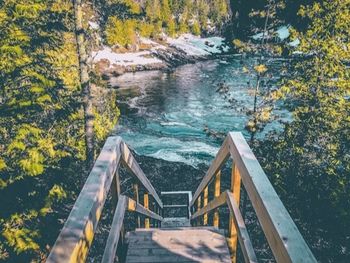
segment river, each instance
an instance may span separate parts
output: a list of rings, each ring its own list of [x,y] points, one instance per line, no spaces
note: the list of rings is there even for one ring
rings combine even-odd
[[[180,162],[196,167],[201,163],[208,164],[214,157],[222,142],[222,136],[208,136],[208,130],[220,135],[232,131],[241,131],[247,138],[250,134],[244,129],[249,117],[246,112],[253,108],[254,95],[254,88],[256,81],[256,75],[252,69],[248,74],[244,68],[252,68],[256,63],[256,58],[243,58],[232,55],[218,59],[181,66],[169,72],[159,71],[148,71],[125,74],[110,81],[111,85],[118,88],[118,103],[121,109],[121,118],[117,127],[116,132],[135,150],[137,154],[161,159],[172,162]],[[264,80],[266,88],[275,88],[280,78],[280,73],[286,66],[286,61],[266,58],[266,64],[269,69],[268,73]],[[285,120],[289,118],[288,112],[282,108],[275,106],[274,113],[276,119],[267,125],[263,132],[258,135],[260,139],[269,131],[281,128],[279,120]],[[220,83],[225,83],[229,89],[226,93],[216,92]]]

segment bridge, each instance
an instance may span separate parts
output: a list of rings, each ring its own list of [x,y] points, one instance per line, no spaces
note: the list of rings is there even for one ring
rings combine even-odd
[[[104,248],[102,262],[237,262],[239,248],[244,262],[258,262],[253,245],[254,237],[249,234],[241,212],[241,189],[245,189],[276,262],[288,263],[317,262],[315,258],[274,189],[242,134],[238,132],[231,132],[227,136],[205,175],[195,191],[186,191],[160,192],[155,189],[136,161],[126,143],[118,135],[108,138],[67,220],[56,241],[46,262],[85,262],[96,232],[108,194],[111,194],[115,209],[109,234]],[[120,166],[125,167],[133,178],[132,192],[129,196],[122,194],[119,174]],[[231,165],[230,186],[223,190],[222,183],[222,171],[228,161]],[[220,207],[228,207],[228,229],[220,229],[224,220],[219,212]],[[136,229],[126,232],[125,225],[134,225]],[[176,197],[177,203],[165,203],[172,197]],[[179,211],[184,211],[172,213],[169,217],[166,212],[170,210]],[[126,213],[136,213],[134,217],[126,217]]]

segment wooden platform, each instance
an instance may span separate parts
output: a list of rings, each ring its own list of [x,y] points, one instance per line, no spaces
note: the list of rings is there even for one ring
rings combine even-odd
[[[184,228],[156,229],[137,229],[136,231],[128,233],[128,251],[126,261],[130,263],[163,262],[230,262],[230,256],[225,237],[222,234],[218,229],[211,227],[199,227],[195,228],[191,227],[182,227]]]

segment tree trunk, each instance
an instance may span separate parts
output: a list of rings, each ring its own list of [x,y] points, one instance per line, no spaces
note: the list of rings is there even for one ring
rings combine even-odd
[[[86,167],[88,171],[93,166],[95,154],[94,145],[94,120],[92,99],[91,90],[89,78],[88,55],[86,49],[85,42],[85,38],[83,26],[83,19],[82,0],[73,0],[74,2],[75,29],[75,33],[77,46],[77,50],[79,61],[79,65],[80,81],[82,93],[84,111],[85,127],[86,158]]]

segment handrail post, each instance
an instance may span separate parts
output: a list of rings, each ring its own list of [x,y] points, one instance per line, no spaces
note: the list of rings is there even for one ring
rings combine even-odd
[[[233,193],[234,199],[238,208],[239,208],[240,199],[241,181],[241,177],[237,166],[233,161],[232,165],[231,178],[231,192]],[[231,251],[231,258],[233,263],[237,262],[236,261],[237,249],[237,238],[238,233],[236,227],[234,223],[233,215],[234,214],[230,213],[229,228],[229,247]]]
[[[148,193],[145,193],[144,196],[144,207],[147,209],[149,209],[149,197]],[[150,222],[149,218],[146,217],[145,220],[145,227],[146,229],[150,228]]]
[[[214,196],[215,198],[219,196],[220,194],[220,188],[221,176],[221,172],[220,170],[216,173],[215,177],[214,190]],[[214,227],[219,227],[219,211],[217,208],[214,213],[213,224]]]
[[[160,215],[160,208],[156,203],[156,208],[155,212],[159,215]],[[159,228],[160,226],[160,222],[158,221],[156,221],[156,225],[157,223],[156,227]]]
[[[203,207],[205,207],[208,203],[208,186],[206,186],[204,190],[203,197]],[[208,225],[208,215],[206,212],[203,216],[203,225]]]
[[[116,209],[119,201],[119,198],[121,194],[120,177],[118,171],[118,166],[117,169],[113,178],[111,186],[111,190],[113,207]],[[122,225],[120,233],[120,237],[121,245],[123,245],[125,244],[125,240],[124,225]]]
[[[138,183],[134,183],[136,184],[133,184],[134,196],[134,198],[137,203],[139,203],[139,188]],[[137,215],[137,227],[140,228],[141,226],[140,217],[141,216]]]
[[[116,171],[114,177],[113,175],[113,180],[111,186],[112,201],[115,208],[117,206],[118,200],[121,193],[120,183],[120,179],[118,171]]]
[[[197,201],[197,211],[200,211],[201,207],[201,195],[199,195]],[[200,218],[198,218],[196,222],[196,225],[200,225]]]

